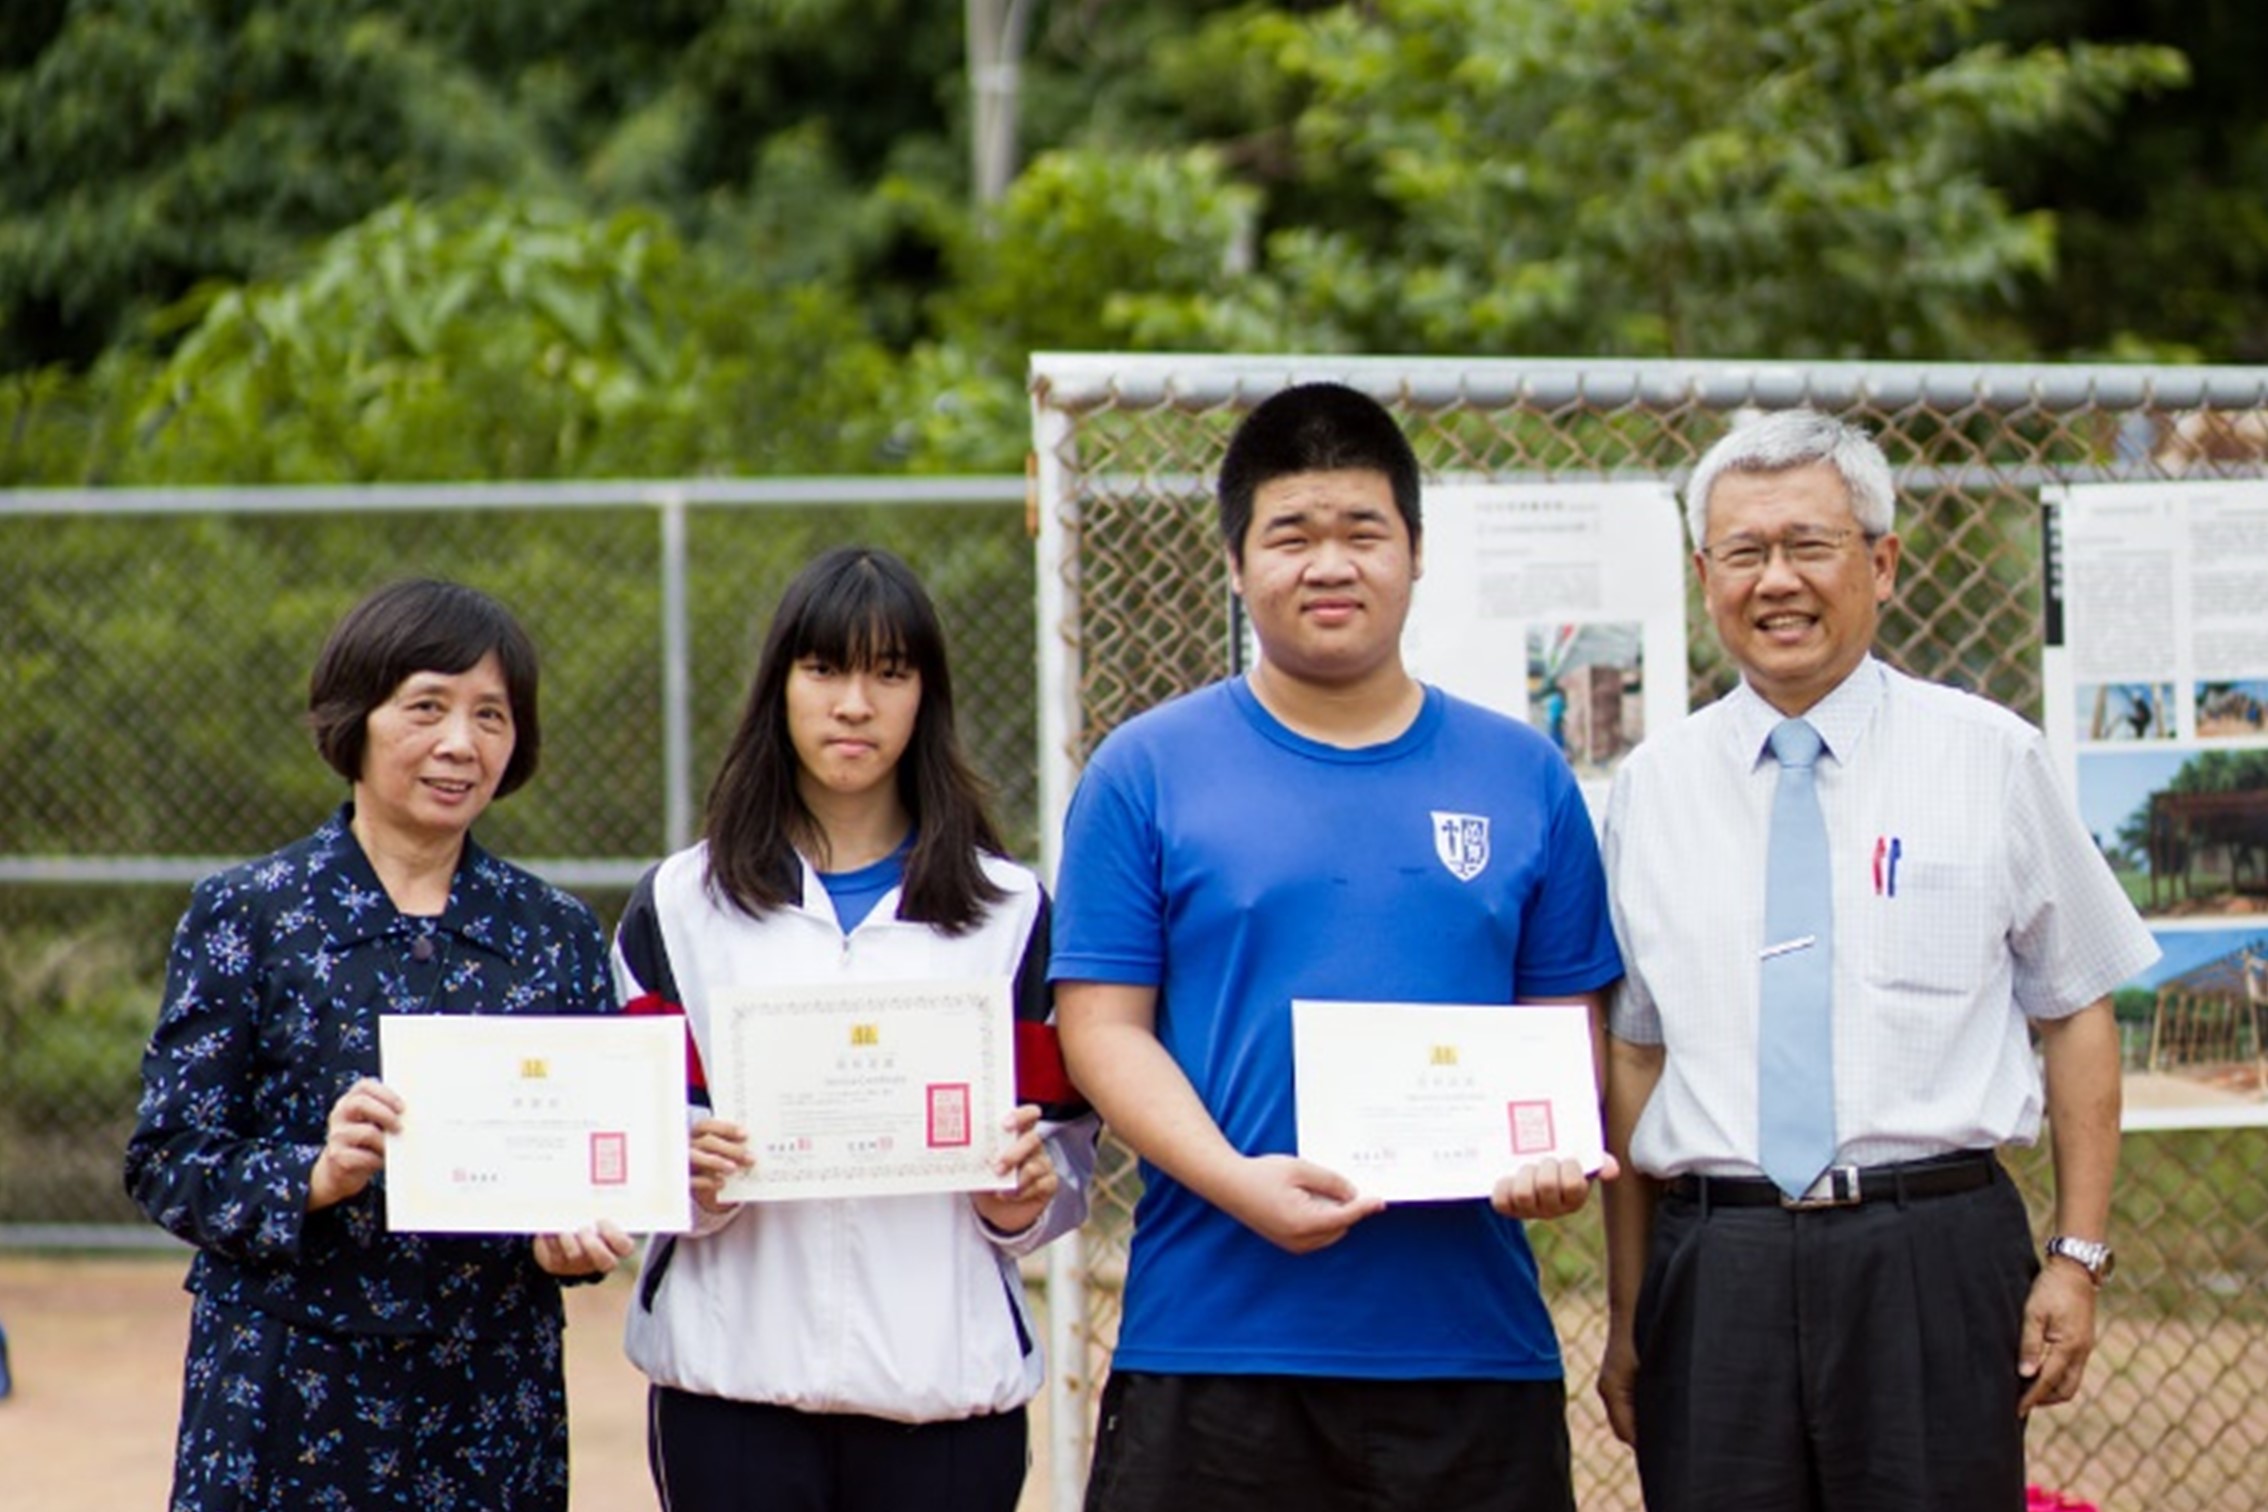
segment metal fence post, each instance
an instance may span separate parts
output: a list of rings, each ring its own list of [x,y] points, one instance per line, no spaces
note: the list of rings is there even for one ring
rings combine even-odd
[[[1036,473],[1036,657],[1038,672],[1038,845],[1041,875],[1053,886],[1069,789],[1077,774],[1070,747],[1078,726],[1077,645],[1067,637],[1076,589],[1066,578],[1076,554],[1066,547],[1064,513],[1056,508],[1075,429],[1068,415],[1035,401]],[[1046,1389],[1050,1423],[1049,1506],[1055,1512],[1069,1512],[1083,1503],[1089,1447],[1088,1414],[1096,1391],[1087,1378],[1090,1358],[1087,1348],[1084,1229],[1052,1245],[1047,1253],[1049,1335]]]
[[[661,624],[660,628],[664,779],[664,852],[673,852],[692,843],[692,768],[690,639],[686,560],[687,548],[686,501],[682,489],[664,490],[657,498],[660,532]]]

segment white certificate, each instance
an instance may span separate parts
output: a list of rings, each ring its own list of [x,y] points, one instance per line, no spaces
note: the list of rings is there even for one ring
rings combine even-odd
[[[1594,1173],[1604,1160],[1589,1012],[1583,1005],[1441,1005],[1297,1000],[1292,1004],[1298,1153],[1347,1177],[1364,1193],[1399,1202],[1487,1197],[1499,1178],[1531,1160],[1572,1157]]]
[[[1013,1189],[1015,1181],[992,1169],[1008,1138],[1003,1126],[1015,1107],[1009,980],[995,979],[802,987],[720,994],[710,1014],[706,1065],[717,1114],[746,1128],[755,1165],[722,1188],[726,1200],[743,1201]]]
[[[690,1226],[685,1027],[679,1018],[387,1015],[379,1020],[381,1079],[405,1101],[401,1132],[388,1137],[384,1178],[389,1229],[400,1232],[541,1234],[574,1231],[605,1218],[632,1232],[681,1232]]]

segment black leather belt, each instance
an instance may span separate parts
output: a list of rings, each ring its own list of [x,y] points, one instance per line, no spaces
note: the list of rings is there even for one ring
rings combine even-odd
[[[1716,1177],[1687,1174],[1669,1182],[1668,1195],[1699,1205],[1734,1207],[1777,1206],[1796,1211],[1854,1206],[1872,1202],[1935,1197],[1976,1190],[1991,1184],[1999,1164],[1990,1152],[1963,1153],[1891,1165],[1830,1167],[1801,1197],[1788,1197],[1774,1182],[1762,1177]]]

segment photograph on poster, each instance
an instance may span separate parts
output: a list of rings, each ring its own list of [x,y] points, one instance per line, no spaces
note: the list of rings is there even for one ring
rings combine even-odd
[[[1598,623],[1532,623],[1527,634],[1527,704],[1530,721],[1547,734],[1583,779],[1609,778],[1622,757],[1642,740],[1644,733],[1643,624],[1638,622]]]
[[[1568,758],[1595,823],[1602,818],[1615,769],[1648,731],[1668,728],[1688,713],[1684,533],[1676,496],[1667,482],[1507,483],[1461,480],[1427,484],[1423,574],[1411,602],[1401,646],[1405,668],[1420,681],[1548,732]],[[1230,667],[1240,675],[1256,664],[1258,652],[1242,603],[1231,593],[1228,606]],[[1647,665],[1672,671],[1649,681],[1642,674]]]
[[[2256,1099],[2265,1093],[2263,1029],[2268,1029],[2268,920],[2237,927],[2161,928],[2152,931],[2164,955],[2158,963],[2116,994],[2119,1018],[2129,1035],[2127,1101],[2136,1106],[2196,1106]]]
[[[2176,731],[2173,684],[2169,682],[2122,682],[2081,685],[2077,688],[2078,740],[2084,743],[2164,740],[2173,738]]]
[[[2078,758],[2078,799],[2081,815],[2138,909],[2151,918],[2268,917],[2268,748],[2233,750],[2082,751]]]
[[[2268,679],[2200,681],[2195,684],[2196,732],[2199,739],[2235,739],[2268,737],[2268,725],[2264,725],[2264,716],[2268,716]]]

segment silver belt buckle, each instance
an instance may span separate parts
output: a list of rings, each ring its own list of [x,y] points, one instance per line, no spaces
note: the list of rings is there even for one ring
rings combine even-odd
[[[1786,1210],[1803,1211],[1858,1205],[1862,1200],[1859,1166],[1830,1166],[1800,1197],[1780,1196],[1780,1205]]]

